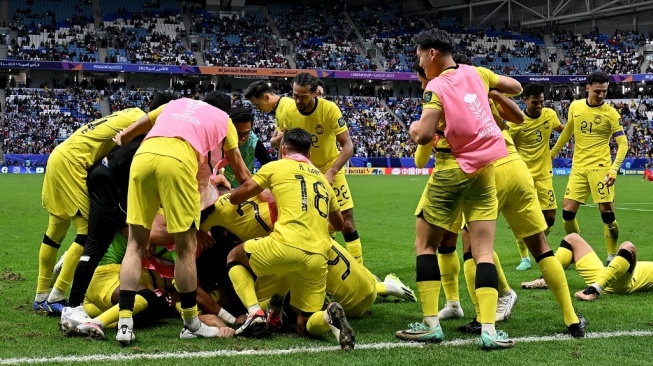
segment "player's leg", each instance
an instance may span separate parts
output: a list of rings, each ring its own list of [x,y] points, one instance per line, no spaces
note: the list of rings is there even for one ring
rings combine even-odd
[[[438,247],[438,264],[440,268],[442,288],[444,292],[446,300],[446,305],[440,310],[438,315],[440,320],[460,318],[465,317],[460,303],[459,286],[458,280],[460,271],[460,261],[457,254],[456,247],[458,234],[446,230]],[[461,218],[461,227],[462,225],[462,216]]]
[[[607,263],[609,264],[616,254],[619,235],[619,230],[614,211],[614,202],[604,202],[598,204],[604,226],[604,235],[607,252]]]
[[[333,188],[340,206],[343,218],[345,223],[342,232],[346,244],[346,248],[349,253],[353,255],[356,260],[361,264],[363,264],[363,257],[361,241],[355,225],[354,216],[354,202],[343,170],[341,169],[334,177]]]
[[[53,269],[57,259],[56,256],[58,251],[71,223],[71,219],[66,219],[49,214],[48,224],[48,228],[44,236],[39,252],[39,267],[35,300],[33,304],[33,310],[44,310],[43,306],[49,295]]]
[[[580,205],[585,203],[590,194],[591,190],[588,180],[586,170],[576,170],[572,169],[565,192],[563,203],[563,210],[562,214],[563,220],[563,224],[566,234],[575,233],[579,233],[580,231],[576,215]]]
[[[627,293],[631,291],[633,272],[636,267],[636,248],[632,243],[627,241],[621,244],[617,254],[610,263],[601,273],[596,281],[584,290],[576,293],[575,296],[580,299],[586,301],[592,301],[599,297],[600,294],[607,289],[607,292],[614,292]]]

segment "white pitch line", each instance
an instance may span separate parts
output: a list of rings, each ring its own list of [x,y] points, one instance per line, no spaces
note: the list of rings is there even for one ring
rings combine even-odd
[[[627,208],[615,206],[615,210],[631,211],[648,212],[653,212],[653,209],[647,209],[631,208]],[[585,206],[591,208],[598,207],[598,205],[594,204],[589,204]]]
[[[144,359],[150,360],[161,359],[212,358],[217,357],[258,356],[271,356],[306,353],[331,352],[340,351],[338,346],[320,346],[318,347],[311,347],[263,350],[226,350],[191,352],[175,352],[159,353],[127,354],[122,353],[98,355],[78,356],[61,356],[34,358],[18,358],[0,359],[0,365],[47,363],[59,362],[66,363],[81,362],[85,363],[101,361],[124,361]],[[427,344],[412,342],[382,342],[356,345],[356,350],[367,349],[421,348]],[[634,331],[600,332],[587,333],[586,338],[595,339],[623,337],[634,337],[653,336],[653,331],[636,330]],[[570,335],[559,334],[550,336],[533,336],[513,338],[516,343],[525,343],[574,340]],[[457,339],[440,343],[437,347],[454,347],[477,344],[479,339]]]

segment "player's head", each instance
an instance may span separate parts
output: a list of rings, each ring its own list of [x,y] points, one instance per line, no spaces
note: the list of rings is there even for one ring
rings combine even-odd
[[[148,107],[149,111],[152,111],[169,102],[173,100],[177,99],[177,96],[171,93],[165,92],[156,92],[153,97],[151,101],[148,103]]]
[[[439,64],[443,61],[450,60],[454,49],[454,40],[447,32],[439,29],[433,29],[424,31],[413,37],[413,42],[416,47],[416,53],[419,61],[419,65],[424,68],[427,78],[431,79],[437,76],[442,72],[442,68]]]
[[[417,73],[418,79],[421,84],[421,89],[425,89],[429,81],[426,76],[424,69],[420,66],[419,61],[417,59],[413,65],[413,70]]]
[[[268,113],[272,111],[275,107],[277,100],[272,98],[276,95],[267,81],[262,80],[251,83],[245,92],[244,96],[258,109],[264,112]]]
[[[601,71],[595,71],[588,77],[588,81],[586,86],[586,90],[588,93],[588,100],[591,105],[596,105],[601,104],[607,95],[609,78],[607,74]]]
[[[294,128],[285,132],[283,137],[282,144],[282,154],[283,156],[295,154],[300,154],[310,158],[310,150],[312,142],[312,137],[306,130],[299,128]]]
[[[252,121],[253,117],[251,113],[245,108],[241,107],[236,107],[231,110],[230,117],[237,131],[238,135],[238,143],[239,147],[243,145],[249,138],[251,134],[252,128]]]
[[[307,73],[301,73],[296,75],[292,82],[293,96],[297,108],[300,112],[309,111],[315,106],[315,97],[314,95],[318,87],[317,78]]]
[[[317,79],[317,87],[315,92],[315,96],[318,98],[323,98],[324,94],[324,82],[321,80]]]
[[[217,91],[213,91],[206,94],[204,100],[207,103],[229,114],[231,110],[231,97],[223,92]]]
[[[523,90],[521,95],[523,100],[526,105],[526,112],[529,116],[534,117],[538,117],[541,115],[544,104],[544,88],[541,84],[533,83],[529,83],[524,86]]]

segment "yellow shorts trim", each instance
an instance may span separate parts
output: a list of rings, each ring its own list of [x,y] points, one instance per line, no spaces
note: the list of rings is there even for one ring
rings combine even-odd
[[[569,178],[564,197],[566,199],[570,199],[585,204],[590,194],[595,204],[614,201],[615,193],[615,186],[607,187],[604,183],[604,179],[610,168],[594,169],[572,169]]]

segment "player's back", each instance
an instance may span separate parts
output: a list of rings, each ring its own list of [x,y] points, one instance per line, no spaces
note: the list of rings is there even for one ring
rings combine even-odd
[[[356,259],[344,248],[338,243],[332,240],[331,243],[331,250],[328,259],[328,269],[326,291],[332,295],[335,301],[339,302],[345,309],[351,309],[376,290],[376,280],[372,273],[365,267],[356,261]]]
[[[569,110],[569,116],[573,121],[573,132],[575,143],[572,167],[578,168],[597,168],[601,167],[606,168],[610,166],[612,162],[611,159],[609,141],[614,133],[623,130],[619,124],[620,117],[617,111],[611,106],[605,102],[597,106],[590,106],[585,99],[571,102]]]
[[[118,132],[126,128],[145,114],[140,108],[128,108],[114,113],[108,116],[98,119],[83,126],[78,129],[67,139],[54,149],[63,155],[70,161],[80,165],[87,169],[96,162],[110,153],[116,146],[115,142],[112,140]]]
[[[262,201],[255,197],[248,200],[238,205],[231,204],[229,200],[231,193],[221,195],[215,205],[215,212],[211,214],[207,221],[210,221],[211,226],[222,226],[231,232],[243,241],[266,236],[271,232],[273,227],[268,203]]]
[[[287,158],[266,164],[253,178],[261,186],[269,186],[277,204],[278,216],[274,229],[270,236],[278,242],[310,252],[327,255],[331,241],[328,229],[328,221],[329,213],[338,209],[338,204],[333,191],[324,175],[312,164]],[[261,182],[266,180],[267,184]]]
[[[284,109],[278,111],[276,115],[278,128],[288,130],[292,128],[301,128],[310,133],[312,137],[311,156],[311,161],[323,172],[331,166],[336,161],[339,154],[336,143],[336,135],[340,134],[347,131],[346,123],[338,106],[333,102],[315,97],[315,106],[314,110],[303,113],[296,109],[295,102],[291,105],[285,105]]]

